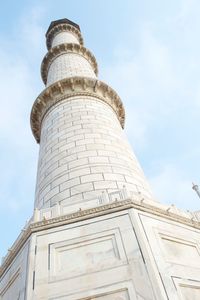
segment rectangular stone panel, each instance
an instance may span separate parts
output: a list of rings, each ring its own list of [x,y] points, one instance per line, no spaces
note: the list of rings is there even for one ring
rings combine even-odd
[[[27,279],[28,263],[29,245],[29,241],[27,241],[27,243],[20,249],[19,253],[15,256],[14,260],[10,263],[3,275],[1,276],[0,281],[0,300],[22,300],[27,299],[25,296],[27,286],[26,277]]]
[[[173,280],[178,292],[178,299],[183,300],[199,300],[200,298],[200,282],[195,280],[179,278],[174,278],[173,276]]]
[[[181,293],[184,300],[199,300],[200,298],[200,286],[186,286],[182,285],[184,286],[180,286]]]
[[[20,273],[20,269],[18,269],[15,273],[10,279],[7,283],[0,291],[0,299],[3,300],[8,300],[15,299],[16,295],[20,296],[19,286]]]
[[[166,235],[160,234],[162,242],[166,260],[175,263],[175,264],[188,265],[195,267],[200,268],[200,251],[197,244],[190,241],[179,239],[178,238]]]
[[[34,263],[35,267],[35,285],[34,294],[37,300],[61,300],[102,299],[133,300],[154,299],[149,279],[141,253],[133,228],[130,217],[127,211],[123,211],[116,213],[98,217],[71,224],[66,225],[39,232],[36,237],[37,251]]]
[[[62,277],[69,278],[85,274],[104,270],[122,263],[121,258],[126,260],[121,241],[120,236],[117,229],[115,230],[110,230],[103,233],[90,235],[86,238],[87,237],[81,238],[81,237],[52,244],[49,245],[49,258],[50,278],[54,279]]]

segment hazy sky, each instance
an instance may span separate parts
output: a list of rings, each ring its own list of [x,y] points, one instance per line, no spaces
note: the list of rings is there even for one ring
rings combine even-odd
[[[0,17],[0,87],[1,95],[0,118],[0,183],[0,257],[5,254],[32,213],[33,209],[35,182],[37,163],[38,147],[31,133],[29,122],[30,113],[33,102],[37,96],[44,88],[40,75],[40,64],[46,52],[44,35],[51,21],[66,17],[80,25],[86,46],[95,54],[99,66],[99,78],[105,81],[115,89],[122,99],[126,109],[126,126],[125,131],[151,185],[156,199],[164,203],[173,203],[183,209],[196,210],[200,209],[200,200],[191,188],[192,181],[200,184],[199,162],[200,144],[199,128],[200,114],[200,0],[194,0],[92,0],[22,0],[14,1],[9,0],[1,2]]]

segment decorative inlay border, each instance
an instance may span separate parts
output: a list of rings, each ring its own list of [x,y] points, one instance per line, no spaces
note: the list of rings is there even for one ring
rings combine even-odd
[[[51,48],[53,37],[57,34],[61,32],[66,31],[70,32],[75,35],[78,39],[80,44],[83,45],[83,39],[81,34],[79,30],[73,26],[68,24],[59,24],[55,26],[48,32],[46,39],[46,43],[48,51]]]
[[[0,267],[0,277],[1,277],[18,253],[22,247],[33,233],[57,227],[82,221],[112,213],[130,209],[134,209],[148,213],[174,221],[191,227],[200,230],[200,223],[192,218],[192,219],[182,216],[178,214],[157,206],[153,203],[145,203],[143,199],[140,201],[133,199],[129,199],[121,201],[117,201],[107,204],[84,210],[80,210],[76,212],[69,214],[63,215],[53,218],[47,220],[45,219],[41,221],[37,222],[30,223],[22,232],[18,240],[14,244],[14,245],[9,251],[9,253]]]
[[[41,69],[41,74],[44,84],[46,84],[47,80],[48,71],[51,64],[54,59],[60,55],[64,54],[65,53],[73,53],[78,54],[82,56],[89,61],[89,62],[92,66],[96,75],[98,75],[98,66],[95,58],[93,54],[87,49],[81,45],[73,43],[64,43],[51,48],[44,58],[42,62]]]
[[[117,116],[122,127],[124,127],[125,115],[125,111],[121,100],[115,91],[103,82],[92,78],[82,77],[74,77],[63,79],[53,84],[44,90],[35,101],[32,108],[31,115],[31,127],[34,137],[39,144],[40,140],[41,124],[44,116],[49,109],[55,104],[62,100],[70,98],[77,96],[90,96],[95,97],[101,100],[111,106]]]

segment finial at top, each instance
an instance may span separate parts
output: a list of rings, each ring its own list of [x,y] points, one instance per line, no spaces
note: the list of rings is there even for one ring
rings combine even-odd
[[[73,26],[79,30],[80,31],[81,31],[79,25],[73,22],[66,18],[61,19],[57,20],[51,22],[49,27],[46,33],[46,37],[47,36],[50,30],[55,26],[59,24],[68,24]]]
[[[196,192],[200,199],[200,192],[199,188],[197,184],[192,183],[193,187],[192,185],[192,189],[196,191]]]

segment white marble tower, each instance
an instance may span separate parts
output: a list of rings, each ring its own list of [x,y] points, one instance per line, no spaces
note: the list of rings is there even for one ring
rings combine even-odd
[[[151,194],[147,183],[138,162],[128,144],[122,129],[124,125],[125,114],[123,104],[114,90],[97,78],[98,71],[97,62],[91,52],[83,46],[83,39],[80,32],[79,26],[65,19],[51,23],[46,35],[48,52],[43,60],[41,68],[42,77],[46,87],[34,103],[31,116],[32,131],[36,139],[40,144],[40,149],[36,193],[35,207],[39,209],[53,206],[58,203],[62,205],[69,206],[79,203],[81,205],[105,193],[115,192],[125,187],[131,192],[140,193],[149,198]]]
[[[83,39],[78,25],[65,18],[51,23],[46,35],[48,52],[43,60],[41,68],[42,78],[46,86],[33,105],[31,116],[31,126],[35,139],[40,145],[34,214],[4,258],[0,270],[0,300],[170,300],[200,300],[200,217],[198,213],[185,213],[173,206],[168,207],[155,201],[140,166],[123,133],[125,114],[123,104],[114,90],[97,78],[98,69],[95,57],[83,45]]]

